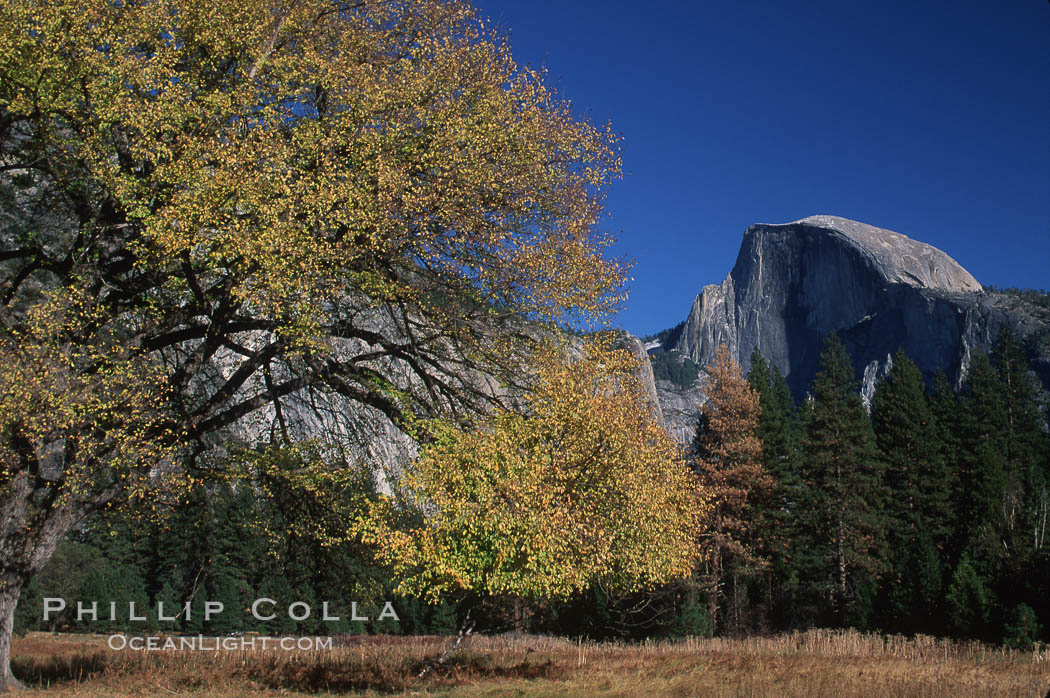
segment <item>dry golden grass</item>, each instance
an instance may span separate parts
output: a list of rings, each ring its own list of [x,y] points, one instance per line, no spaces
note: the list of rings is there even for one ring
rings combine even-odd
[[[326,651],[117,652],[107,649],[102,636],[32,634],[13,643],[14,670],[26,683],[52,695],[146,696],[169,695],[227,696],[335,694],[455,696],[697,696],[1019,696],[1043,698],[1050,687],[1050,650],[1016,652],[974,643],[958,643],[930,638],[889,638],[846,631],[813,631],[775,637],[650,642],[638,645],[619,643],[579,643],[564,639],[528,636],[468,638],[445,664],[419,680],[418,672],[450,645],[450,637],[363,637]]]

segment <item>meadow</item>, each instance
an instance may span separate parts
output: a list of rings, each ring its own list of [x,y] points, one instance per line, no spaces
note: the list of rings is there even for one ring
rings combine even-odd
[[[348,636],[334,639],[333,649],[305,651],[112,651],[103,636],[32,633],[14,640],[12,668],[33,693],[60,696],[146,696],[169,695],[219,696],[378,695],[453,696],[749,696],[1020,696],[1043,698],[1050,688],[1050,648],[1040,647],[1031,652],[925,637],[908,638],[843,631],[814,630],[772,637],[688,639],[635,644],[603,643],[536,636],[469,636],[440,664],[435,663],[456,641],[449,637]]]

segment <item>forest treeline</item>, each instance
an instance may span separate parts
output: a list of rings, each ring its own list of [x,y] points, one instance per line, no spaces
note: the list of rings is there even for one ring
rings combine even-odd
[[[761,460],[768,486],[749,486],[749,499],[733,513],[745,522],[718,578],[715,630],[732,634],[821,626],[973,638],[1022,646],[1046,637],[1050,617],[1050,520],[1050,448],[1037,385],[1030,372],[1022,345],[1012,333],[1003,330],[988,355],[975,353],[962,389],[957,392],[942,372],[928,386],[918,366],[900,350],[885,380],[878,384],[868,412],[861,400],[851,358],[835,334],[828,337],[808,397],[795,406],[783,377],[756,352],[747,381],[761,405],[753,432],[762,441]],[[715,431],[702,414],[694,454],[703,464],[710,440],[742,439],[742,435]],[[715,470],[741,468],[740,462],[715,464]]]
[[[818,372],[805,399],[795,402],[782,375],[756,352],[746,378],[723,352],[709,372],[713,379],[689,456],[713,504],[696,544],[704,548],[704,561],[689,580],[627,595],[603,591],[601,584],[567,599],[531,601],[509,597],[450,596],[435,604],[394,594],[395,583],[367,546],[352,540],[327,540],[300,525],[311,516],[298,496],[274,482],[269,487],[233,482],[198,486],[186,501],[161,515],[105,514],[71,534],[25,595],[17,616],[18,629],[141,630],[148,628],[211,634],[256,630],[273,633],[445,633],[455,631],[470,608],[482,627],[605,637],[770,633],[812,627],[848,627],[885,632],[974,638],[1023,648],[1050,638],[1050,452],[1044,408],[1019,340],[1004,330],[988,355],[976,353],[960,391],[941,372],[929,385],[914,362],[901,350],[865,409],[850,356],[834,334],[826,340]],[[247,612],[253,598],[305,601],[316,610],[310,619],[295,621],[280,610],[276,620],[261,624]],[[74,623],[75,599],[117,601],[118,619]],[[156,601],[169,609],[189,603],[198,611],[174,624],[156,621]],[[69,609],[43,623],[41,600],[50,595],[71,600]],[[222,601],[229,611],[206,623],[198,609],[204,599]],[[340,622],[323,622],[317,610],[324,599],[344,607]],[[127,600],[151,611],[147,622],[127,621]],[[390,600],[400,619],[376,619],[381,603]],[[348,609],[353,600],[371,620],[352,623]],[[367,479],[352,484],[363,497],[375,493]]]

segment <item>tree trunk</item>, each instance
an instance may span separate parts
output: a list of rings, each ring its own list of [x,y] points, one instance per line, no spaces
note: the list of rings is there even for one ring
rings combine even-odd
[[[845,534],[843,522],[840,517],[838,525],[837,538],[838,591],[837,596],[836,612],[838,616],[838,620],[840,624],[845,622],[845,609],[847,590],[847,564],[845,552]]]
[[[845,610],[847,587],[847,566],[845,546],[845,523],[840,509],[837,518],[836,543],[837,569],[838,577],[837,602],[834,609],[840,624],[845,624]],[[836,460],[836,489],[840,497],[845,495],[842,483],[842,464]]]
[[[15,610],[24,581],[16,575],[5,575],[0,585],[0,630],[0,675],[0,692],[14,691],[23,688],[22,684],[15,678],[11,671],[10,662]]]
[[[712,634],[718,629],[718,601],[722,575],[720,554],[721,552],[720,545],[717,543],[712,552],[711,567],[711,573],[708,581],[707,596],[708,611],[711,624]]]
[[[731,577],[733,586],[732,603],[732,614],[730,624],[730,633],[734,636],[743,636],[748,632],[745,627],[744,614],[744,596],[741,592],[741,581],[742,577],[739,571],[734,571]]]
[[[15,610],[22,590],[29,581],[51,558],[60,540],[90,509],[82,502],[68,502],[64,505],[39,507],[32,501],[34,492],[28,473],[24,472],[8,483],[8,491],[0,504],[0,677],[0,692],[22,688],[10,670],[10,655]],[[49,497],[45,502],[50,505],[54,502]]]
[[[523,602],[520,597],[515,597],[513,604],[513,628],[516,633],[525,633],[525,628]]]

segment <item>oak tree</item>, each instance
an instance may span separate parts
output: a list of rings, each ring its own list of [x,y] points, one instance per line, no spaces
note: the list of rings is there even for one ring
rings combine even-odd
[[[625,350],[590,341],[582,358],[568,360],[563,351],[547,350],[541,358],[538,383],[523,413],[502,409],[469,428],[445,423],[432,426],[438,437],[425,448],[404,479],[405,493],[427,517],[409,531],[382,525],[370,534],[393,564],[404,592],[433,595],[461,591],[532,598],[564,597],[599,584],[606,589],[622,591],[643,589],[688,575],[698,559],[694,540],[705,505],[695,477],[679,454],[678,445],[655,423],[635,373],[637,359]]]
[[[71,526],[91,512],[136,492],[150,494],[169,464],[203,464],[240,424],[242,436],[286,442],[303,438],[301,411],[324,404],[333,415],[354,408],[397,426],[410,414],[468,413],[501,402],[491,384],[519,385],[534,336],[527,323],[579,322],[602,317],[621,301],[624,266],[602,255],[610,240],[595,229],[605,187],[620,172],[617,139],[608,128],[577,119],[537,72],[515,65],[505,40],[489,31],[466,4],[453,0],[160,0],[138,3],[98,0],[8,0],[0,8],[0,394],[0,685],[16,685],[8,667],[12,616],[20,591]],[[245,432],[244,421],[255,414],[263,424]]]

